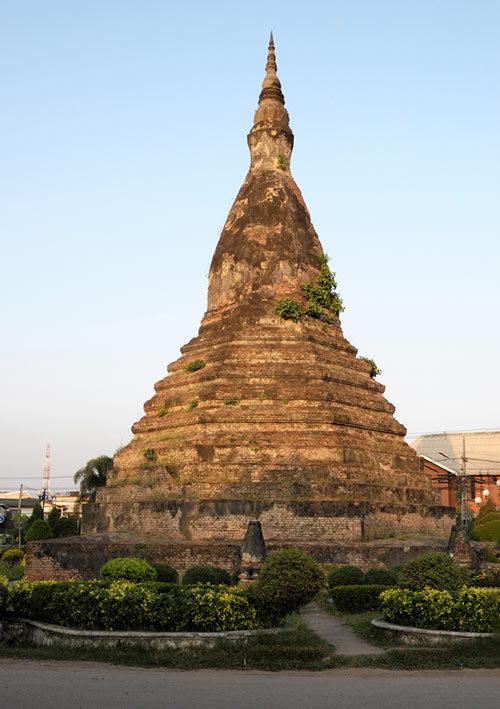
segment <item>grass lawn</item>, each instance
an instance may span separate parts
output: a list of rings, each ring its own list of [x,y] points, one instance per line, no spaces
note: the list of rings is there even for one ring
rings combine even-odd
[[[272,636],[259,634],[248,643],[235,645],[222,641],[214,648],[196,648],[184,650],[153,650],[146,648],[135,649],[119,648],[114,649],[45,647],[41,648],[16,648],[0,643],[0,658],[19,658],[23,659],[97,661],[120,665],[147,667],[166,667],[180,669],[252,669],[272,671],[301,670],[317,671],[341,667],[367,667],[402,670],[480,668],[500,668],[500,633],[490,639],[468,641],[445,648],[388,648],[384,655],[348,657],[337,655],[332,647],[320,639],[295,616],[291,619],[299,623],[295,631],[278,633]],[[367,624],[376,613],[341,616],[342,620],[365,635]]]

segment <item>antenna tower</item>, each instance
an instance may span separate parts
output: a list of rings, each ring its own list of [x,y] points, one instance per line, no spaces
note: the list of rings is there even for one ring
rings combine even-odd
[[[42,481],[42,490],[46,492],[46,499],[50,498],[50,444],[47,444],[45,458],[43,474]]]

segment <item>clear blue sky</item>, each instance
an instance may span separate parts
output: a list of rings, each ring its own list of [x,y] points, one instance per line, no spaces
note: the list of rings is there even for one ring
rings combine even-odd
[[[337,277],[346,308],[342,321],[347,338],[382,368],[387,395],[409,432],[500,427],[499,351],[500,179],[500,2],[496,0],[366,0],[182,3],[148,0],[25,0],[0,3],[1,145],[0,166],[1,292],[1,490],[40,486],[46,442],[52,445],[52,490],[73,488],[72,474],[92,456],[112,453],[131,437],[130,428],[181,346],[195,335],[206,306],[207,273],[218,235],[250,163],[246,143],[263,77],[269,29],[274,31],[279,72],[296,139],[291,168]]]

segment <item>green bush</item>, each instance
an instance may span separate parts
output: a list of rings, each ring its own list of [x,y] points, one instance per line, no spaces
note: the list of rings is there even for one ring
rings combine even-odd
[[[105,563],[100,569],[101,578],[106,581],[125,580],[138,583],[142,581],[152,581],[156,580],[156,573],[154,569],[148,562],[143,559],[135,558],[114,558]]]
[[[283,319],[290,319],[297,323],[303,313],[302,305],[296,300],[288,297],[278,300],[275,304],[273,310],[274,314],[280,315]]]
[[[480,525],[484,523],[489,518],[493,515],[500,514],[492,500],[489,498],[480,508],[476,517],[475,522]]]
[[[377,585],[394,586],[397,584],[398,574],[395,570],[378,567],[374,568],[371,568],[366,571],[364,577],[364,583],[370,585]]]
[[[202,359],[196,359],[192,361],[191,361],[184,367],[184,371],[189,372],[194,372],[199,370],[205,367],[206,365],[205,361]]]
[[[500,519],[491,519],[480,525],[476,523],[474,526],[474,536],[479,541],[493,541],[500,546]]]
[[[147,461],[152,462],[156,462],[157,458],[157,455],[152,447],[147,447],[143,452],[143,456]]]
[[[280,618],[297,609],[314,598],[324,585],[325,581],[324,575],[318,563],[310,556],[304,552],[294,549],[288,549],[276,552],[267,558],[252,589],[254,594],[274,618]]]
[[[55,531],[55,527],[57,522],[61,517],[61,511],[58,507],[53,507],[50,511],[47,517],[47,522],[54,534],[54,536],[58,536]]]
[[[441,629],[451,631],[480,632],[490,632],[498,623],[500,612],[500,600],[498,591],[494,589],[464,587],[458,591],[437,590],[428,587],[419,591],[391,588],[381,593],[381,607],[386,619],[397,624],[430,629]]]
[[[359,585],[364,583],[364,575],[361,569],[352,565],[345,565],[331,572],[328,577],[328,584],[330,588],[337,586]]]
[[[357,613],[380,608],[379,596],[381,592],[387,590],[388,585],[364,585],[354,585],[336,586],[331,589],[330,593],[334,603],[334,606],[338,611],[346,613]]]
[[[11,604],[15,613],[23,617],[64,626],[88,629],[166,631],[216,631],[244,629],[261,627],[262,623],[250,596],[246,589],[210,585],[189,587],[173,584],[163,584],[163,593],[155,590],[153,582],[138,584],[123,580],[114,581],[108,588],[101,582],[30,582],[23,580],[14,585],[11,595]]]
[[[1,575],[0,578],[0,615],[2,615],[6,608],[9,594],[9,589],[8,580],[5,576]]]
[[[187,569],[183,576],[182,583],[184,585],[191,585],[201,583],[208,583],[216,585],[230,585],[231,581],[230,574],[222,568],[202,565],[197,565]]]
[[[54,531],[56,538],[64,537],[77,536],[79,533],[79,521],[77,517],[73,515],[61,517],[55,524]]]
[[[2,555],[2,560],[6,563],[9,568],[11,574],[14,566],[22,561],[24,557],[24,552],[20,549],[16,548],[12,548],[6,550]]]
[[[34,505],[31,516],[28,519],[26,525],[26,532],[30,528],[33,523],[38,520],[43,520],[43,512],[41,504],[38,502]]]
[[[187,600],[190,619],[190,626],[193,630],[206,631],[221,631],[226,630],[249,629],[257,627],[257,613],[255,608],[249,601],[248,595],[245,590],[234,587],[228,587],[224,588],[200,585],[190,588]]]
[[[398,581],[399,586],[415,591],[428,587],[440,590],[458,590],[468,581],[469,575],[466,569],[460,567],[453,559],[443,552],[432,552],[418,557],[407,563],[399,574]]]
[[[48,524],[45,520],[40,519],[36,519],[30,526],[26,534],[26,542],[36,541],[41,540],[53,538],[53,533]]]
[[[175,591],[178,585],[176,582],[154,581],[142,581],[139,585],[144,588],[148,588],[159,594],[169,593]]]
[[[467,584],[472,587],[487,587],[491,588],[496,587],[500,587],[500,569],[498,570],[492,570],[482,571],[472,576]]]
[[[382,373],[382,371],[377,365],[374,360],[363,356],[361,356],[358,358],[370,365],[371,369],[370,376],[372,378],[374,378]]]
[[[178,583],[178,573],[175,568],[166,563],[162,562],[150,562],[150,564],[156,572],[157,581],[161,582],[170,583]]]
[[[309,281],[302,286],[303,293],[308,302],[307,313],[314,317],[319,317],[324,309],[336,316],[344,309],[341,299],[336,291],[337,285],[335,278],[335,273],[331,271],[328,265],[328,256],[322,253],[319,258],[320,268],[320,274],[314,284]]]

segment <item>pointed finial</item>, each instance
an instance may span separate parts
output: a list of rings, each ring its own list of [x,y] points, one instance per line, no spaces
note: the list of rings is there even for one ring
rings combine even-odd
[[[284,97],[281,89],[281,85],[277,75],[277,67],[275,54],[273,34],[271,30],[268,48],[268,53],[266,67],[266,75],[262,85],[262,90],[259,99],[259,104],[265,99],[273,99],[284,105]]]

